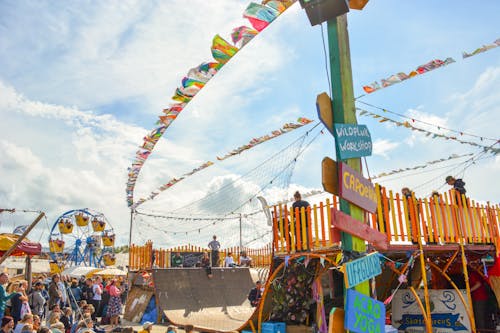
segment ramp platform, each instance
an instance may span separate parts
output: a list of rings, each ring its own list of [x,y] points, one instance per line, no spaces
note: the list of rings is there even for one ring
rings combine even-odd
[[[267,278],[267,274],[263,274],[262,270],[250,268],[212,268],[213,278],[208,278],[204,268],[176,268],[158,269],[152,270],[158,305],[168,319],[176,325],[182,326],[190,324],[201,330],[225,332],[236,330],[246,325],[256,310],[247,299],[250,289],[254,287],[257,280]]]

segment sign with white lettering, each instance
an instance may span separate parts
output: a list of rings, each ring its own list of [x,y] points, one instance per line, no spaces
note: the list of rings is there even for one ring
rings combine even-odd
[[[378,252],[373,252],[373,253],[358,259],[348,262],[344,264],[344,277],[346,288],[350,288],[357,285],[382,273]]]
[[[345,328],[353,332],[358,332],[363,333],[367,332],[372,333],[381,333],[385,332],[385,307],[384,303],[376,300],[360,293],[352,289],[348,289],[346,297]]]
[[[366,179],[359,173],[344,163],[337,163],[339,170],[339,184],[341,184],[339,188],[339,196],[352,203],[372,213],[375,213],[377,205],[377,199],[374,185],[370,181]]]
[[[470,322],[465,308],[456,290],[452,289],[430,289],[429,294],[433,332],[445,333],[468,332],[472,331]],[[426,332],[425,322],[419,306],[412,292],[407,289],[401,289],[396,292],[392,301],[392,324],[398,331],[415,332]],[[417,295],[425,305],[423,290],[417,290]],[[463,299],[467,299],[466,290],[460,290]]]
[[[370,156],[372,153],[372,142],[370,133],[366,125],[335,123],[334,126],[334,132],[340,160],[345,160],[351,158],[357,158],[365,156]]]

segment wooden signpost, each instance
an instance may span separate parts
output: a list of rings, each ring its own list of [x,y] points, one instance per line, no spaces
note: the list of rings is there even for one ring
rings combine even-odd
[[[345,160],[351,158],[356,158],[366,156],[370,156],[372,153],[372,145],[370,133],[366,125],[335,123],[334,126],[334,134],[339,154],[341,160]]]
[[[375,247],[381,250],[387,250],[389,244],[386,235],[373,228],[366,224],[361,222],[342,212],[332,208],[332,216],[334,217],[332,220],[332,226],[342,231],[358,237],[367,241],[374,244]]]
[[[350,288],[379,275],[382,273],[378,252],[373,252],[373,253],[352,261],[348,262],[344,264],[344,279],[346,288]]]
[[[333,160],[327,157],[322,160],[322,184],[325,191],[338,196],[338,184],[337,167],[337,163]]]
[[[333,119],[332,102],[330,98],[325,91],[317,96],[316,105],[318,116],[320,120],[325,126],[334,137],[335,135],[333,125]]]
[[[377,199],[375,190],[375,186],[358,172],[344,163],[338,163],[339,189],[339,196],[367,211],[374,213],[377,207]]]
[[[369,333],[381,333],[385,332],[385,315],[386,311],[384,303],[364,295],[352,289],[348,289],[346,297],[345,326],[350,332]]]

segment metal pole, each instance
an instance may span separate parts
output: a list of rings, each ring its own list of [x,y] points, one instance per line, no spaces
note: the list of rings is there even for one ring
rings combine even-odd
[[[131,244],[132,240],[132,233],[133,217],[134,211],[135,210],[131,209],[130,214],[130,221],[129,238],[129,243],[128,241],[129,250],[130,250],[132,243]]]
[[[0,259],[0,264],[4,262],[6,258],[10,256],[10,255],[24,239],[29,233],[36,225],[45,215],[42,211],[39,215],[25,231],[17,240],[12,246],[12,247],[8,249]]]
[[[239,227],[239,233],[240,237],[239,242],[240,251],[242,251],[243,247],[242,242],[242,215],[240,212]]]

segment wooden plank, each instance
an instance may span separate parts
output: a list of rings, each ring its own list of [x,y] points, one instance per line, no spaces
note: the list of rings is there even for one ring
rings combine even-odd
[[[335,333],[346,332],[344,328],[344,322],[345,314],[343,309],[341,308],[333,308],[330,313],[329,318],[329,327],[328,332],[331,333]]]
[[[142,287],[133,286],[130,291],[128,295],[124,313],[124,318],[125,320],[138,323],[142,318],[147,307],[154,293],[153,290],[146,289],[140,288]]]
[[[332,100],[325,91],[317,96],[316,105],[318,116],[320,120],[325,126],[332,135],[334,135],[333,122]]]
[[[368,225],[357,220],[343,212],[333,209],[332,210],[332,214],[334,215],[334,219],[332,221],[332,226],[336,227],[341,230],[349,234],[356,236],[369,242],[374,244],[378,248],[384,250],[388,250],[388,243],[386,235],[382,233],[377,230],[372,228]]]
[[[322,181],[323,189],[331,194],[338,195],[338,182],[337,163],[333,160],[325,156],[322,161]]]

